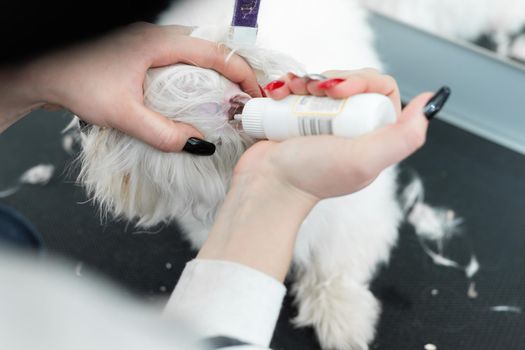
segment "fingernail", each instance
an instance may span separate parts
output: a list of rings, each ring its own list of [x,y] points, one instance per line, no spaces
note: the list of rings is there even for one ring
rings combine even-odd
[[[263,88],[259,85],[258,84],[261,93],[262,95],[262,97],[267,97],[267,96]]]
[[[288,73],[290,80],[300,79],[304,79],[300,76],[299,76],[296,74],[292,72],[290,72]]]
[[[273,91],[282,87],[285,85],[285,82],[278,80],[277,80],[268,84],[265,88],[265,89],[269,91]]]
[[[449,86],[444,86],[438,90],[438,91],[430,100],[426,105],[423,110],[424,114],[429,121],[433,119],[441,110],[447,101],[451,93]]]
[[[333,78],[335,79],[330,79],[322,82],[317,85],[318,88],[321,89],[329,89],[345,81],[345,79],[337,78]]]
[[[183,149],[186,152],[194,155],[205,156],[210,156],[214,154],[216,150],[216,146],[214,144],[198,138],[192,137],[187,140],[187,141]]]

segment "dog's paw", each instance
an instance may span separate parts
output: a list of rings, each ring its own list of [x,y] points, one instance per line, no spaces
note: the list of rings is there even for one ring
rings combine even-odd
[[[380,311],[380,304],[366,286],[341,278],[337,278],[329,281],[313,284],[303,284],[299,281],[294,287],[299,315],[292,321],[297,327],[312,326],[315,330],[322,348],[326,350],[368,350],[368,344],[372,341],[375,334],[375,328]]]

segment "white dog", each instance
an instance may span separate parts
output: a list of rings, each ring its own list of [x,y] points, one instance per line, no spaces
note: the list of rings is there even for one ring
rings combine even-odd
[[[374,10],[435,34],[442,35],[452,39],[459,39],[473,41],[482,35],[487,35],[493,38],[498,53],[505,56],[509,55],[519,59],[525,60],[525,49],[521,48],[521,43],[525,38],[525,34],[519,35],[525,28],[525,1],[521,0],[395,0],[361,0],[367,7]]]
[[[201,131],[207,140],[217,145],[217,152],[211,157],[200,157],[182,153],[162,153],[118,131],[93,126],[84,130],[80,180],[94,200],[99,203],[104,213],[134,221],[141,227],[150,227],[159,223],[175,220],[180,223],[188,239],[197,250],[203,244],[227,191],[234,166],[241,155],[255,141],[230,125],[228,112],[232,106],[249,98],[239,87],[213,71],[186,65],[175,65],[150,71],[145,82],[145,103],[151,108],[174,120],[191,124]],[[292,279],[298,314],[294,321],[297,326],[313,326],[324,349],[366,349],[373,338],[380,310],[380,304],[367,288],[380,264],[388,261],[390,250],[396,241],[402,213],[396,198],[396,169],[391,168],[384,171],[373,184],[355,194],[323,201],[316,206],[301,227],[295,251]],[[324,0],[322,7],[318,1],[298,0],[264,0],[261,5],[259,24],[259,43],[257,47],[241,47],[236,49],[258,73],[259,83],[264,84],[290,71],[305,71],[292,57],[301,59],[310,73],[319,73],[326,69],[352,69],[381,66],[372,44],[372,35],[366,21],[366,11],[354,0]],[[192,35],[223,43],[232,14],[233,0],[192,0],[181,3],[163,15],[160,22],[202,26]]]

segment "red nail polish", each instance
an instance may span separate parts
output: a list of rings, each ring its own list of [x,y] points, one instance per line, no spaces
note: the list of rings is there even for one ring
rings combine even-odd
[[[330,79],[322,82],[317,85],[318,88],[321,89],[329,89],[345,81],[345,79],[337,78],[333,78],[335,79]]]
[[[259,87],[261,94],[263,97],[267,97],[267,96],[263,88],[259,85]]]
[[[285,82],[278,80],[277,80],[268,84],[265,88],[265,89],[269,91],[273,91],[284,86],[285,84]]]

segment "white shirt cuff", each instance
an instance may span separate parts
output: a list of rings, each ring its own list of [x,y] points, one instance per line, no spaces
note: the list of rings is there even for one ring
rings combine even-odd
[[[182,318],[190,322],[203,337],[224,336],[235,338],[254,345],[268,347],[272,337],[286,291],[284,285],[273,278],[259,271],[237,263],[218,260],[206,260],[196,259],[188,262],[165,309],[166,314]]]

